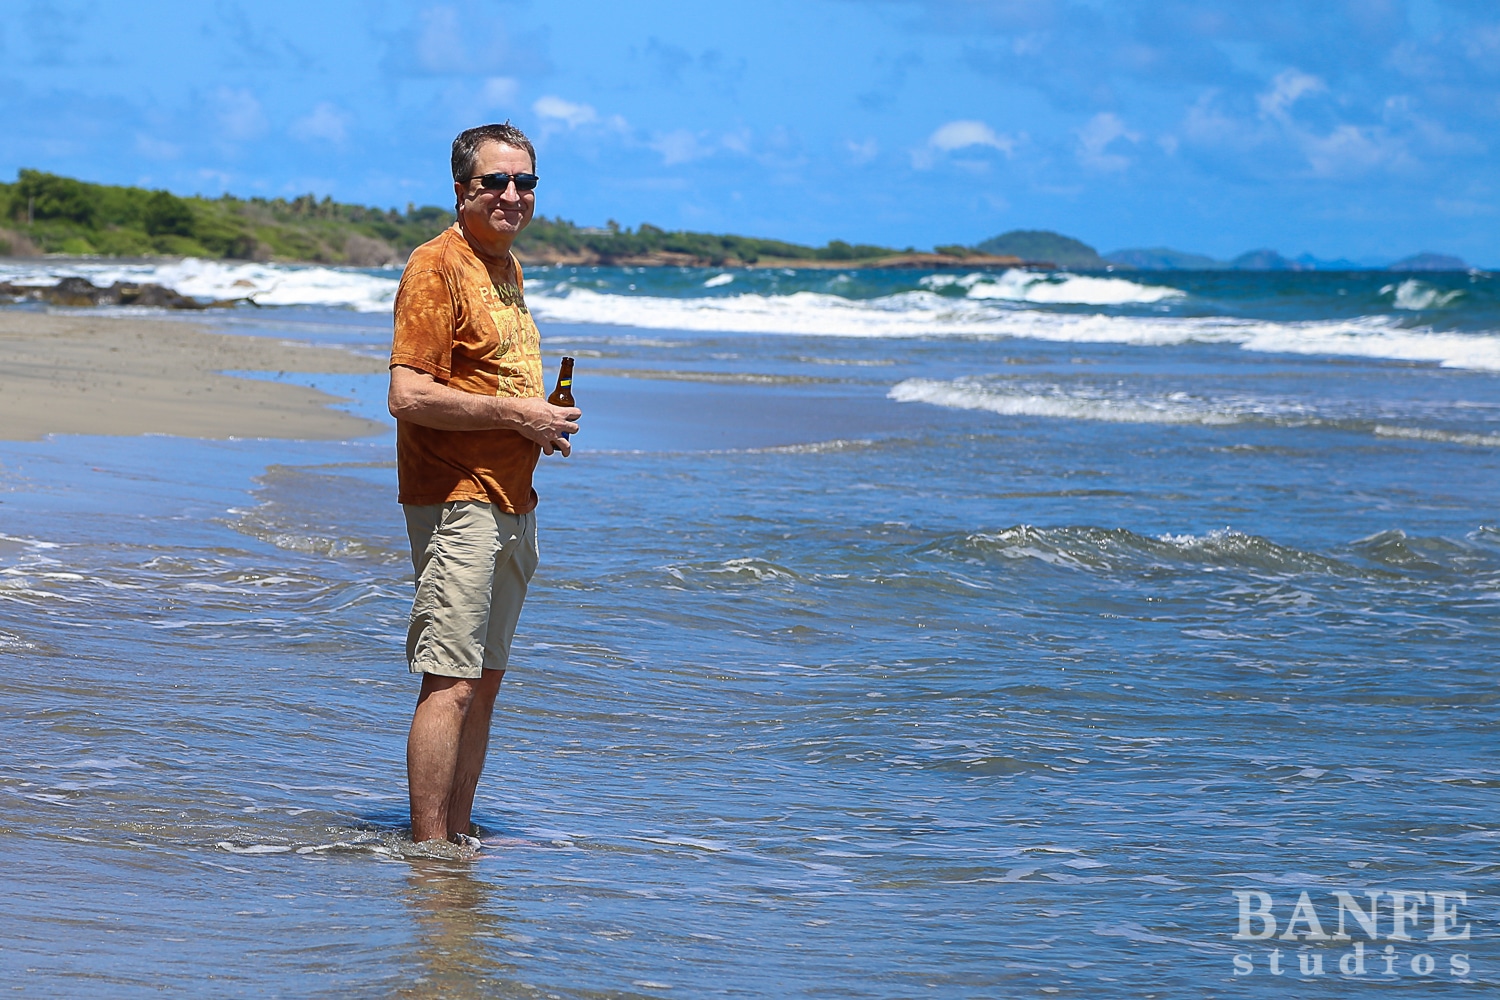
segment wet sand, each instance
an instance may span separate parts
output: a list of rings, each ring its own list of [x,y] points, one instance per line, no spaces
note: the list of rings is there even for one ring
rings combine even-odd
[[[382,425],[329,408],[338,399],[314,389],[219,374],[224,371],[306,372],[348,374],[383,373],[385,362],[336,349],[287,344],[273,339],[217,334],[183,322],[95,315],[56,315],[20,310],[0,310],[0,439],[33,440],[48,434],[126,435],[159,434],[218,439],[231,438],[344,439],[382,432]]]

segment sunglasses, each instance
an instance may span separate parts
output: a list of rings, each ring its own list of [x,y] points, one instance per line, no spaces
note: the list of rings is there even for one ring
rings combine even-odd
[[[520,173],[512,174],[500,172],[472,175],[469,180],[478,179],[483,190],[502,191],[507,189],[510,183],[514,182],[518,192],[533,191],[536,187],[539,179],[538,175],[531,173]]]

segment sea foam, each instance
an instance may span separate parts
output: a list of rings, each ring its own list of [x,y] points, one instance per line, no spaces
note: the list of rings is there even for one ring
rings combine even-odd
[[[949,381],[915,377],[898,382],[886,393],[891,400],[933,405],[952,409],[985,411],[1005,416],[1041,417],[1105,422],[1215,426],[1243,424],[1322,428],[1372,434],[1376,436],[1480,447],[1500,447],[1500,435],[1390,423],[1393,414],[1384,410],[1364,412],[1335,404],[1313,405],[1294,399],[1231,394],[1211,396],[1179,391],[1147,394],[1111,386],[1008,380],[995,381],[968,377]],[[1404,413],[1401,417],[1421,419],[1435,414]]]
[[[1008,416],[1034,416],[1130,423],[1229,424],[1241,422],[1251,412],[1265,413],[1266,406],[1225,405],[1178,392],[1153,397],[1112,394],[1095,388],[1029,384],[993,384],[971,379],[947,381],[924,378],[903,379],[889,390],[888,397],[899,402],[917,402],[957,409],[982,410]]]
[[[245,300],[261,306],[318,306],[348,308],[361,312],[391,311],[398,282],[393,278],[353,269],[244,262],[223,262],[189,258],[169,263],[95,263],[90,261],[17,263],[0,266],[0,279],[24,286],[48,286],[65,277],[84,277],[96,285],[108,286],[116,282],[155,283],[194,298],[210,300]]]
[[[964,276],[932,275],[920,280],[924,287],[938,289],[955,286],[965,288],[967,297],[973,299],[991,299],[1042,304],[1114,305],[1145,304],[1185,298],[1186,292],[1167,286],[1145,285],[1123,279],[1073,275],[1065,272],[1049,274],[1009,269],[997,277],[987,273],[974,273]]]
[[[864,337],[913,337],[959,335],[1025,338],[1055,342],[1112,343],[1141,346],[1170,346],[1188,343],[1224,343],[1261,353],[1324,354],[1435,363],[1447,367],[1500,372],[1500,335],[1441,332],[1403,327],[1393,317],[1375,316],[1284,323],[1227,317],[1128,315],[1047,311],[984,298],[951,298],[932,291],[913,291],[864,300],[806,291],[777,296],[746,294],[714,298],[675,298],[617,295],[584,289],[530,293],[527,299],[538,318],[559,322],[716,332]]]
[[[917,289],[864,299],[821,291],[677,296],[617,293],[538,278],[528,286],[528,302],[539,320],[698,332],[874,338],[968,336],[1150,346],[1219,342],[1262,353],[1322,354],[1420,362],[1480,371],[1500,371],[1500,334],[1446,332],[1406,326],[1393,314],[1285,322],[1237,317],[1168,315],[1165,310],[1186,297],[1180,289],[1106,277],[1012,271],[1000,274],[928,275]],[[245,300],[261,306],[323,306],[375,313],[391,310],[398,282],[392,274],[343,268],[187,259],[164,264],[49,261],[0,265],[0,279],[23,285],[46,285],[68,276],[81,276],[103,286],[117,281],[154,282],[204,300]],[[1414,278],[1381,289],[1394,309],[1410,312],[1449,306],[1461,292],[1444,292]],[[696,286],[721,290],[737,280],[723,271]]]
[[[1464,294],[1461,290],[1453,290],[1443,291],[1417,279],[1408,279],[1396,284],[1385,285],[1379,290],[1379,295],[1392,295],[1392,307],[1403,310],[1416,311],[1447,307]]]

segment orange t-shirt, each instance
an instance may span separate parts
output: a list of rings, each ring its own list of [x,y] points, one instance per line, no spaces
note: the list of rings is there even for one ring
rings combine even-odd
[[[391,366],[403,365],[428,373],[453,388],[478,394],[517,397],[544,397],[538,330],[525,304],[520,264],[479,255],[456,225],[414,251],[406,264],[395,299]],[[531,478],[542,448],[516,431],[505,429],[464,431],[441,430],[397,420],[397,460],[400,503],[425,506],[459,500],[487,501],[510,513],[525,513],[537,506]]]

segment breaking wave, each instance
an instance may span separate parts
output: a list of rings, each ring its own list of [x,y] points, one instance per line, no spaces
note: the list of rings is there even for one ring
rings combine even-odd
[[[928,546],[928,551],[974,562],[1033,560],[1066,569],[1109,573],[1190,564],[1242,569],[1277,575],[1294,575],[1311,572],[1345,576],[1360,575],[1361,569],[1345,561],[1289,546],[1229,528],[1214,530],[1202,535],[1164,535],[1152,537],[1121,528],[1085,526],[1038,527],[1024,524],[993,531],[982,531],[953,536]]]
[[[0,278],[21,286],[48,286],[65,277],[84,277],[96,285],[108,286],[116,282],[155,283],[190,297],[214,301],[245,300],[261,306],[317,306],[347,308],[362,312],[391,311],[398,282],[394,276],[353,269],[245,262],[223,262],[191,258],[169,263],[142,263],[120,264],[87,262],[12,264],[0,267]]]
[[[957,287],[965,289],[967,297],[974,299],[992,299],[1043,304],[1115,305],[1146,304],[1185,298],[1187,293],[1172,287],[1140,284],[1123,279],[1073,275],[1064,272],[1048,274],[1010,269],[997,277],[989,274],[976,273],[960,277],[952,275],[932,275],[922,279],[920,285],[932,289]]]
[[[1391,295],[1393,308],[1411,311],[1419,311],[1437,308],[1443,308],[1451,304],[1464,294],[1461,290],[1442,290],[1416,279],[1408,279],[1396,284],[1384,285],[1378,293],[1383,296]]]
[[[1148,394],[1115,385],[1067,384],[1018,380],[990,381],[969,377],[949,381],[910,377],[889,389],[888,398],[900,402],[923,403],[952,409],[985,411],[1002,415],[1128,423],[1214,426],[1244,424],[1324,428],[1373,434],[1380,437],[1437,442],[1478,447],[1500,447],[1500,435],[1389,423],[1392,414],[1351,411],[1330,404],[1322,408],[1298,400],[1234,395],[1212,396],[1182,391]]]
[[[776,291],[774,274],[721,272],[683,284],[676,268],[647,276],[614,270],[588,287],[577,277],[556,277],[542,269],[528,286],[528,303],[542,321],[700,332],[874,338],[964,336],[1163,347],[1190,343],[1231,344],[1251,352],[1335,355],[1427,363],[1472,370],[1500,371],[1500,336],[1490,331],[1454,332],[1405,325],[1413,312],[1440,309],[1461,301],[1466,292],[1440,289],[1414,278],[1381,288],[1392,313],[1289,321],[1218,315],[1180,315],[1172,310],[1192,300],[1180,289],[1112,277],[1012,270],[1000,274],[928,275],[914,282],[918,287],[865,297],[843,293],[858,282],[839,274],[813,290]],[[395,271],[186,259],[178,262],[121,264],[86,261],[45,261],[0,265],[0,278],[21,285],[53,284],[61,277],[80,276],[105,286],[117,281],[154,282],[201,300],[241,300],[262,306],[320,306],[378,313],[391,310],[398,281]],[[608,282],[635,278],[645,283],[619,289]]]
[[[1461,540],[1432,536],[1412,536],[1399,529],[1390,529],[1342,546],[1332,555],[1307,550],[1227,527],[1200,534],[1143,535],[1126,529],[1082,525],[1047,527],[1021,524],[995,530],[950,535],[923,547],[926,553],[967,563],[987,564],[1035,561],[1061,569],[1104,574],[1129,574],[1194,567],[1244,571],[1259,576],[1287,578],[1312,574],[1347,578],[1388,579],[1394,574],[1485,575],[1494,572],[1498,562],[1478,532]]]
[[[1320,354],[1431,363],[1446,367],[1500,372],[1500,336],[1407,328],[1391,316],[1285,322],[1217,316],[1173,316],[1049,311],[987,293],[954,298],[929,288],[864,300],[805,290],[783,295],[740,294],[715,297],[676,298],[617,294],[561,285],[527,295],[534,313],[543,320],[581,324],[605,324],[649,329],[809,336],[887,337],[973,336],[1034,339],[1053,342],[1104,343],[1159,347],[1193,343],[1227,343],[1255,353]],[[968,292],[986,287],[976,282]],[[1073,279],[1102,282],[1119,279]]]

